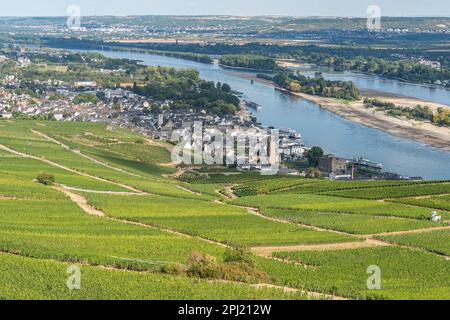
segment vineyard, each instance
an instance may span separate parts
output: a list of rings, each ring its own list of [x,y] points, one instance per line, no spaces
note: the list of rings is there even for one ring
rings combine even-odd
[[[450,213],[450,183],[443,181],[330,181],[283,175],[263,176],[256,172],[240,172],[230,168],[177,168],[170,163],[170,145],[148,139],[134,132],[98,124],[34,121],[0,120],[0,299],[367,299],[449,299]],[[67,267],[76,265],[82,269],[82,286],[80,290],[67,290]],[[382,290],[368,290],[367,285],[367,267],[378,265],[382,271]],[[442,220],[435,222],[430,219],[432,211],[437,211]]]

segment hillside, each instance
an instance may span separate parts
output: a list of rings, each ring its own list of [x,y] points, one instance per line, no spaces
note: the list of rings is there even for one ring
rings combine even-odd
[[[182,169],[173,167],[170,160],[170,144],[149,140],[135,133],[98,124],[25,120],[0,120],[0,299],[370,299],[449,299],[450,215],[450,182],[442,181],[326,181],[287,176],[268,177],[253,173],[235,173],[226,177],[219,171],[194,179]],[[381,290],[367,289],[367,269],[374,264],[382,269]],[[81,290],[67,289],[67,268],[72,265],[81,267]],[[442,217],[443,222],[433,222],[428,218],[435,209]]]

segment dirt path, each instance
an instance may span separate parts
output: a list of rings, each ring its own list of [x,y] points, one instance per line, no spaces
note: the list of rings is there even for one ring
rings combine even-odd
[[[0,195],[0,200],[18,200],[18,198],[14,197],[4,196]]]
[[[227,248],[229,248],[229,246],[220,242],[197,236],[193,236],[189,234],[180,232],[174,230],[139,222],[132,221],[120,218],[116,218],[108,216],[102,211],[97,209],[89,204],[86,198],[81,195],[74,193],[60,185],[55,185],[53,188],[63,193],[70,198],[71,201],[75,203],[88,214],[93,216],[102,217],[112,221],[153,229],[158,230],[175,235],[186,238],[193,238],[197,239],[216,245]]]
[[[446,193],[444,194],[434,195],[430,195],[414,197],[412,198],[420,200],[421,199],[427,199],[431,198],[440,197],[450,196],[450,193]],[[425,206],[421,206],[419,207],[423,207]]]
[[[233,187],[234,186],[225,186],[223,190],[225,191],[225,194],[224,195],[230,199],[237,199],[238,197],[234,194]]]
[[[103,161],[97,159],[88,155],[82,153],[81,151],[72,149],[68,146],[61,142],[46,135],[45,134],[31,129],[32,132],[40,136],[49,141],[59,145],[66,150],[74,153],[88,160],[97,164],[122,173],[132,176],[144,179],[150,179],[147,177],[145,177],[111,165]],[[201,196],[202,194],[191,190],[187,188],[178,185],[174,185],[175,187],[188,193],[195,194],[193,195]],[[180,168],[174,176],[175,178],[184,173],[184,171]],[[172,167],[174,165],[168,164]]]
[[[198,196],[202,196],[202,194],[198,192],[196,192],[187,188],[177,185],[175,185],[177,188],[184,191]]]
[[[87,173],[81,172],[59,164],[54,162],[53,161],[23,153],[9,148],[5,146],[0,144],[0,150],[3,150],[18,156],[35,160],[41,161],[50,165],[58,168],[72,173],[90,178],[101,182],[110,183],[128,190],[130,190],[136,193],[141,193],[143,194],[150,195],[152,194],[137,189],[133,187],[123,184],[104,179]]]
[[[177,178],[184,174],[187,170],[185,169],[180,168],[182,167],[177,167],[177,171],[175,173],[171,174],[163,174],[162,176],[164,177],[176,179]]]
[[[314,299],[338,300],[350,300],[348,299],[343,297],[332,295],[311,291],[307,291],[305,290],[288,287],[262,283],[260,284],[256,284],[252,285],[252,287],[260,289],[265,288],[282,289],[284,293],[294,293],[298,292],[307,296]]]
[[[288,251],[316,251],[339,250],[354,249],[374,247],[383,246],[391,246],[391,244],[381,241],[370,239],[365,240],[367,241],[361,242],[354,242],[340,243],[324,244],[302,245],[278,246],[256,247],[251,248],[252,252],[258,255],[265,256],[272,256],[273,252]]]
[[[350,300],[343,297],[332,295],[311,291],[290,287],[271,284],[265,283],[259,283],[257,284],[250,284],[250,287],[254,288],[258,290],[265,289],[273,289],[280,290],[287,294],[292,293],[299,293],[313,299],[340,300]],[[246,285],[246,283],[233,281],[223,280],[209,280],[208,283],[223,283],[227,284]]]
[[[262,214],[258,208],[246,207],[244,206],[232,205],[236,207],[245,209],[250,213],[261,218],[274,222],[294,225],[308,229],[320,232],[329,232],[339,234],[341,235],[352,236],[356,238],[361,238],[361,236],[345,232],[328,229],[299,223],[293,222],[286,220],[270,217],[263,214]]]
[[[436,227],[421,229],[410,230],[404,231],[390,232],[374,234],[362,235],[362,237],[369,239],[374,237],[387,236],[405,235],[408,234],[417,234],[430,232],[434,231],[445,230],[450,230],[450,226],[444,226],[440,227]]]
[[[60,186],[64,189],[70,191],[80,192],[98,194],[118,195],[119,196],[142,196],[147,194],[131,192],[110,191],[95,190],[78,188],[66,186],[61,184]]]
[[[88,214],[94,216],[101,217],[105,217],[105,215],[103,211],[98,210],[90,205],[89,205],[87,200],[84,197],[70,191],[56,184],[53,188],[63,193],[70,198],[72,202],[76,203],[80,208]]]
[[[33,133],[40,136],[50,142],[57,144],[66,150],[74,153],[88,160],[97,164],[122,173],[132,176],[141,178],[145,178],[143,176],[124,170],[120,168],[115,167],[103,161],[101,161],[95,158],[85,154],[78,150],[71,149],[70,147],[59,141],[50,137],[45,134],[35,130],[31,129],[30,129]]]

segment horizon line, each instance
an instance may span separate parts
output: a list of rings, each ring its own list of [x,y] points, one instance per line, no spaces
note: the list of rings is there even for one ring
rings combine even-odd
[[[257,15],[246,15],[218,14],[204,14],[200,15],[180,14],[140,14],[136,15],[132,14],[124,15],[96,14],[92,14],[90,15],[82,15],[82,17],[116,17],[120,18],[131,17],[242,17],[253,18],[264,17],[287,18],[320,18],[324,19],[331,18],[362,19],[368,18],[366,16],[343,16],[323,15],[325,16],[317,15],[304,16],[288,15],[275,15],[271,14]],[[65,18],[68,16],[66,15],[5,15],[4,16],[0,16],[0,18]],[[446,18],[450,18],[450,16],[426,15],[383,15],[382,18]]]

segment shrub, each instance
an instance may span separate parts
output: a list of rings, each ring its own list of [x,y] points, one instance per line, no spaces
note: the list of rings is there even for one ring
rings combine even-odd
[[[214,257],[207,256],[199,252],[193,252],[188,259],[188,268],[187,272],[188,276],[206,279],[214,279],[244,282],[259,282],[263,279],[266,279],[266,274],[255,269],[255,265],[250,253],[249,253],[243,249],[230,249],[225,252],[224,257],[224,264],[217,264]]]
[[[215,262],[215,257],[209,256],[197,251],[193,251],[189,257],[187,262],[188,266],[203,265],[209,265]]]
[[[143,138],[136,138],[134,142],[136,143],[134,144],[144,144],[145,143],[145,139]]]
[[[234,248],[232,249],[228,249],[224,254],[224,262],[227,263],[242,263],[254,268],[255,264],[253,258],[250,253],[246,249],[242,248]]]
[[[55,180],[54,176],[50,174],[44,173],[40,173],[36,178],[37,182],[38,182],[45,185],[49,186],[54,184]]]
[[[176,263],[174,264],[168,264],[162,267],[161,271],[164,273],[170,274],[173,275],[181,275],[186,272],[186,267],[180,264]]]

